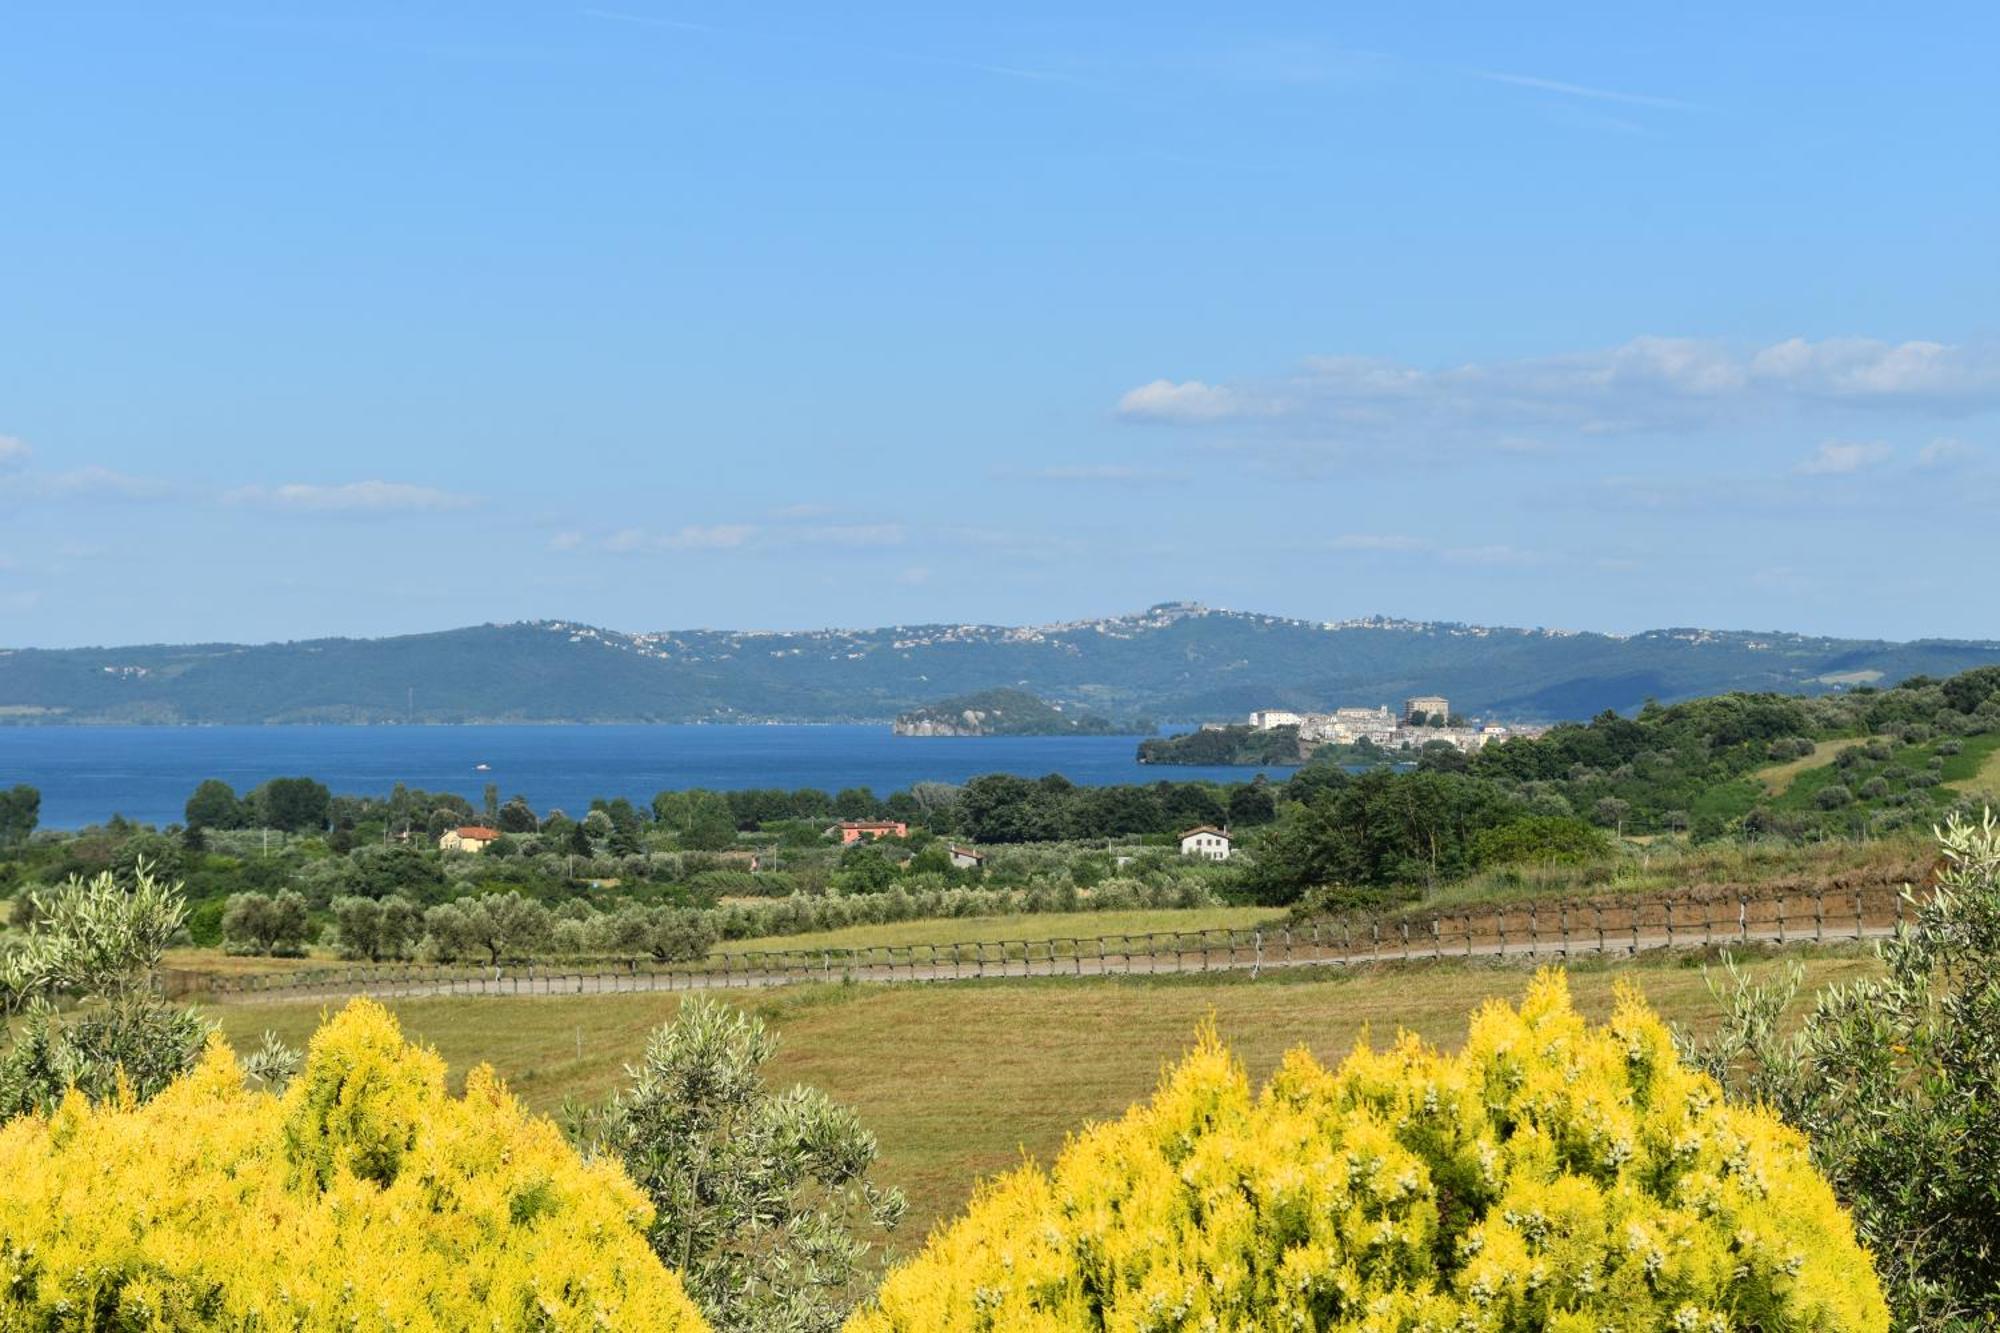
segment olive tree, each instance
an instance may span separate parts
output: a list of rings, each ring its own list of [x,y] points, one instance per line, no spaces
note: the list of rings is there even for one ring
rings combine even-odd
[[[778,1042],[761,1020],[706,997],[690,997],[673,1021],[652,1033],[630,1087],[598,1112],[578,1118],[578,1132],[595,1152],[617,1158],[658,1210],[652,1240],[666,1265],[676,1269],[714,1327],[724,1333],[833,1333],[854,1303],[871,1233],[890,1230],[901,1220],[905,1206],[901,1191],[879,1191],[869,1177],[878,1145],[853,1112],[809,1086],[774,1091],[762,1073]]]
[[[0,962],[10,1006],[22,1009],[11,1043],[0,1056],[0,1119],[51,1109],[71,1086],[95,1100],[116,1094],[121,1082],[140,1099],[152,1096],[193,1065],[210,1028],[193,1009],[175,1010],[158,996],[157,972],[165,946],[181,931],[188,911],[179,885],[159,880],[142,864],[126,886],[107,872],[87,881],[76,878],[51,891],[32,890],[33,922],[24,943]]]
[[[532,957],[541,952],[551,935],[553,920],[548,909],[514,891],[466,897],[428,909],[424,918],[429,952],[444,962],[483,955],[494,966],[505,960]]]
[[[302,895],[289,889],[272,895],[256,892],[237,893],[230,896],[221,922],[225,949],[229,952],[295,957],[303,955],[312,929],[308,907]]]
[[[1934,893],[1917,907],[1915,922],[1880,947],[1885,974],[1822,990],[1795,1029],[1787,1019],[1803,976],[1796,966],[1777,984],[1754,985],[1732,970],[1733,985],[1719,989],[1725,1012],[1717,1032],[1703,1041],[1681,1038],[1686,1052],[1742,1100],[1766,1103],[1809,1135],[1815,1160],[1853,1210],[1860,1234],[1876,1257],[1901,1328],[1988,1327],[2000,1318],[2000,830],[1990,809],[1978,823],[1954,818],[1937,834],[1942,855]]]
[[[342,957],[373,962],[407,957],[422,922],[416,908],[408,900],[395,894],[378,900],[360,896],[346,896],[335,899],[331,905],[337,936],[337,948]]]

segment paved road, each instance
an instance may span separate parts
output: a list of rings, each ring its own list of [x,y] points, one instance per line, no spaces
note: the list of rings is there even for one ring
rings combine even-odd
[[[1554,962],[1570,956],[1625,956],[1659,949],[1699,947],[1706,943],[1808,944],[1885,937],[1894,932],[1891,924],[1848,925],[1817,935],[1808,923],[1715,932],[1709,939],[1685,930],[1670,935],[1662,930],[1611,932],[1572,932],[1566,947],[1561,939],[1479,941],[1434,947],[1428,939],[1386,941],[1379,947],[1344,950],[1300,940],[1267,940],[1261,949],[1242,942],[1236,948],[1124,954],[1026,957],[1000,962],[872,962],[752,966],[741,970],[688,972],[596,971],[552,972],[544,968],[497,968],[487,973],[443,979],[335,979],[279,989],[221,993],[214,997],[223,1002],[315,1001],[363,994],[383,998],[483,995],[606,995],[638,992],[762,988],[822,980],[846,980],[883,984],[1013,977],[1163,975],[1352,966],[1452,958],[1545,958]]]

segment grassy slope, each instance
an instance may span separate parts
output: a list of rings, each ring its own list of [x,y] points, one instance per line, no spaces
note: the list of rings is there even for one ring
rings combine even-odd
[[[1946,757],[1942,772],[1945,784],[1969,793],[1985,796],[2000,804],[2000,734],[1967,738],[1959,754]]]
[[[1434,911],[1476,910],[1482,905],[1517,904],[1532,900],[1574,900],[1621,894],[1661,894],[1696,891],[1730,893],[1781,882],[1830,882],[1858,875],[1900,880],[1920,877],[1935,856],[1929,836],[1910,832],[1866,840],[1833,840],[1805,845],[1717,843],[1695,845],[1680,837],[1656,837],[1645,845],[1627,847],[1613,862],[1584,865],[1528,865],[1491,868],[1448,886],[1405,910],[1420,918]]]
[[[1083,1121],[1110,1117],[1151,1092],[1163,1064],[1179,1054],[1208,1015],[1258,1079],[1268,1074],[1284,1050],[1304,1043],[1325,1060],[1338,1060],[1366,1029],[1384,1041],[1400,1026],[1447,1045],[1460,1039],[1468,1012],[1486,997],[1517,997],[1528,975],[1521,968],[1446,963],[1271,978],[1092,979],[974,983],[934,986],[820,986],[730,997],[763,1013],[783,1037],[774,1077],[815,1084],[854,1106],[881,1140],[883,1179],[907,1187],[913,1207],[905,1248],[964,1203],[974,1179],[1016,1165],[1024,1152],[1046,1163]],[[622,1067],[640,1053],[647,1031],[673,1014],[678,996],[635,995],[602,997],[411,1000],[394,1005],[412,1035],[436,1045],[457,1074],[481,1060],[492,1063],[531,1106],[550,1112],[568,1095],[598,1099],[622,1082]],[[1607,1014],[1615,981],[1631,976],[1668,1017],[1697,1019],[1712,1009],[1699,968],[1649,959],[1636,965],[1579,967],[1572,973],[1579,1000],[1594,1017]],[[320,1017],[312,1005],[225,1006],[214,1011],[240,1049],[268,1028],[301,1043]],[[1867,958],[1826,956],[1809,961],[1811,985],[1853,976],[1873,967]]]
[[[1793,760],[1756,770],[1752,776],[1762,783],[1768,793],[1775,796],[1784,794],[1800,774],[1809,769],[1818,768],[1833,763],[1838,754],[1844,750],[1866,743],[1866,738],[1856,737],[1819,742],[1810,754]]]

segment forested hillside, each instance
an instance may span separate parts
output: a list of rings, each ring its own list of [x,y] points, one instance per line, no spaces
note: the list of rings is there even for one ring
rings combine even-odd
[[[1130,616],[1026,628],[954,625],[784,632],[691,631],[627,634],[557,621],[494,625],[375,640],[331,639],[256,646],[217,644],[52,650],[0,649],[0,720],[21,722],[257,723],[883,721],[930,700],[1002,687],[1029,691],[1075,715],[1190,721],[1235,718],[1254,708],[1391,703],[1411,693],[1443,693],[1462,711],[1511,720],[1553,721],[1734,690],[1812,694],[2000,663],[2000,643],[1963,641],[1877,642],[1770,633],[1663,630],[1628,636],[1381,620],[1316,622],[1171,604]]]

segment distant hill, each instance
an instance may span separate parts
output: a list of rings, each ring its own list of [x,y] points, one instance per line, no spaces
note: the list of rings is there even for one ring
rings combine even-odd
[[[1733,690],[1812,693],[2000,663],[2000,643],[1956,641],[1878,642],[1775,633],[1669,629],[1628,636],[1380,619],[1318,622],[1168,603],[1134,615],[1029,627],[937,625],[785,632],[697,630],[631,634],[559,621],[491,625],[374,640],[332,639],[254,646],[218,644],[53,650],[0,649],[0,720],[19,722],[339,723],[888,721],[931,700],[1001,687],[1026,691],[1076,714],[1183,721],[1238,720],[1253,709],[1393,704],[1409,694],[1443,694],[1457,710],[1503,720],[1552,721]]]
[[[1094,714],[1070,714],[1029,692],[1001,687],[931,703],[897,715],[892,725],[897,736],[1011,736],[1140,734],[1152,729],[1150,724],[1118,724]]]

